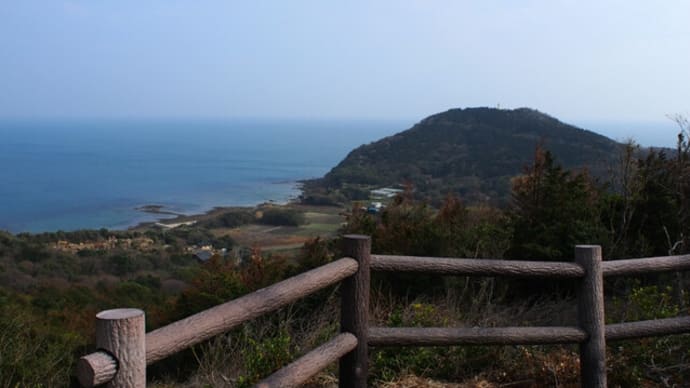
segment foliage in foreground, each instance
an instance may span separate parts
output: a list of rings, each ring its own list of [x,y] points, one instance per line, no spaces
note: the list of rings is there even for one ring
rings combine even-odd
[[[26,299],[14,300],[10,294],[0,291],[0,387],[44,387],[63,386],[69,383],[75,357],[79,352],[84,350],[85,341],[77,332],[67,329],[58,322],[50,322],[58,317],[47,317],[29,305],[30,301]]]
[[[389,386],[402,376],[414,376],[420,381],[432,380],[439,386],[453,383],[474,387],[479,380],[487,386],[501,386],[512,384],[525,387],[579,386],[579,357],[576,345],[542,345],[538,346],[483,346],[375,348],[370,351],[370,386]],[[183,383],[169,383],[175,387],[207,386],[222,387],[249,386],[337,334],[337,320],[338,298],[332,294],[324,299],[319,298],[319,308],[303,310],[303,306],[295,305],[245,325],[232,333],[219,337],[197,349],[199,368],[192,378]],[[498,299],[476,300],[476,308],[466,300],[453,300],[451,288],[448,294],[430,298],[408,299],[379,290],[373,293],[371,316],[375,325],[420,327],[427,326],[478,326],[541,325],[566,325],[574,318],[574,299],[540,299],[529,302],[504,304]],[[609,385],[615,387],[682,386],[690,377],[688,358],[689,334],[609,343],[607,364]],[[670,299],[664,291],[641,287],[633,289],[636,296],[628,303],[627,309],[641,309],[651,300],[661,304]],[[309,386],[333,386],[337,379],[337,365],[332,365],[310,382]],[[608,306],[612,319],[624,313],[621,306],[612,301]]]

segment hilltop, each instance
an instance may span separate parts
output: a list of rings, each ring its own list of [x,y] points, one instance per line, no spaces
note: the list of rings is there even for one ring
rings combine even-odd
[[[552,152],[558,163],[569,169],[587,169],[595,176],[604,176],[617,154],[620,144],[602,135],[561,122],[557,119],[533,109],[523,108],[512,110],[488,108],[468,108],[450,110],[427,117],[410,129],[357,148],[322,178],[306,182],[304,199],[308,202],[325,202],[324,198],[340,200],[365,199],[370,190],[378,187],[411,184],[419,197],[436,201],[451,191],[470,201],[501,201],[509,198],[510,178],[519,174],[533,158],[535,148],[539,143]]]

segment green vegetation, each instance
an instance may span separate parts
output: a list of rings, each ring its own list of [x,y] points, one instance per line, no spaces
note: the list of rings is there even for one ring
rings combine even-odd
[[[124,232],[102,230],[36,234],[0,235],[0,386],[67,386],[77,357],[93,350],[94,316],[100,310],[117,307],[134,307],[146,310],[148,331],[330,261],[340,256],[339,238],[311,237],[313,232],[330,232],[341,222],[338,209],[319,212],[313,207],[294,205],[218,211],[193,225],[161,230],[151,228]],[[567,169],[544,147],[537,147],[527,168],[511,179],[509,202],[503,208],[473,203],[453,192],[446,193],[437,203],[418,199],[419,191],[407,190],[390,201],[379,213],[367,213],[359,202],[350,205],[340,232],[372,235],[374,253],[505,259],[570,260],[575,244],[600,244],[607,259],[690,253],[690,142],[681,135],[676,152],[654,151],[642,152],[632,144],[621,148],[610,175],[597,179],[585,171]],[[371,319],[376,326],[445,326],[570,325],[576,320],[572,288],[570,283],[522,282],[513,279],[427,276],[377,273],[372,277]],[[338,330],[339,287],[332,287],[149,367],[150,384],[169,387],[192,386],[248,386],[333,336]],[[430,348],[374,349],[371,358],[371,385],[381,385],[402,379],[432,379],[487,386],[519,383],[523,386],[578,385],[579,367],[576,348],[566,346],[467,346]],[[690,334],[612,343],[608,349],[609,385],[630,387],[681,386],[690,380]],[[687,273],[606,280],[606,318],[610,323],[690,314]],[[285,238],[277,243],[300,242],[294,252],[261,251],[253,238]],[[194,258],[193,251],[210,244],[215,254],[203,264]],[[335,371],[332,366],[312,381],[318,386],[333,384]],[[542,116],[534,112],[515,111],[522,115]],[[241,233],[252,229],[251,239]]]
[[[255,216],[251,210],[252,209],[236,209],[234,210],[229,210],[209,219],[203,220],[198,224],[205,228],[235,228],[240,226],[249,224],[255,221]]]
[[[84,350],[85,341],[78,333],[66,327],[53,316],[46,316],[42,314],[43,308],[32,306],[31,299],[24,296],[20,297],[0,290],[0,385],[14,387],[25,387],[64,386],[69,382],[73,364],[78,351]]]
[[[525,108],[510,110],[486,108],[451,109],[428,117],[408,130],[355,149],[323,178],[305,182],[303,199],[306,203],[321,204],[344,203],[348,200],[366,200],[370,189],[407,184],[414,186],[416,198],[428,200],[433,204],[439,204],[447,194],[458,195],[469,203],[484,202],[488,200],[505,204],[510,198],[510,181],[531,159],[535,146],[541,142],[548,148],[562,165],[569,169],[588,168],[595,177],[605,176],[621,145],[603,136],[565,124],[540,112]]]
[[[590,241],[604,242],[607,238],[605,225],[601,221],[599,199],[603,190],[585,173],[576,173],[565,170],[555,163],[551,153],[538,147],[533,165],[523,175],[513,179],[512,204],[508,217],[513,234],[510,248],[506,254],[510,257],[520,257],[544,260],[561,259],[570,255],[575,245]]]

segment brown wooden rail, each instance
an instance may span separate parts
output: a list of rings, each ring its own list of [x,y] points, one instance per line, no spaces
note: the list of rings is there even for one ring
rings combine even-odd
[[[274,387],[279,388],[287,386],[299,386],[332,363],[338,360],[343,356],[356,348],[358,344],[357,338],[352,333],[341,333],[333,339],[325,344],[320,346],[257,384],[257,387],[263,388]]]
[[[501,276],[528,277],[571,278],[583,277],[585,272],[581,266],[574,263],[564,262],[556,262],[478,259],[450,258],[379,255],[372,255],[371,269],[378,271],[401,272],[419,272],[450,275]]]
[[[576,327],[512,327],[490,328],[447,328],[413,327],[402,328],[372,327],[369,333],[369,344],[375,346],[439,346],[462,345],[497,345],[579,343],[587,339],[587,333]]]
[[[77,364],[77,375],[82,385],[91,386],[106,383],[112,387],[144,387],[146,383],[146,366],[188,347],[225,332],[247,321],[284,306],[325,287],[341,282],[341,334],[258,383],[259,387],[282,387],[299,386],[328,365],[339,359],[339,386],[344,387],[366,387],[368,374],[368,346],[443,346],[468,344],[485,345],[580,343],[581,383],[583,387],[606,387],[605,341],[690,332],[690,317],[682,317],[604,325],[603,280],[604,276],[619,276],[690,269],[690,255],[607,261],[602,261],[600,246],[576,246],[574,262],[521,261],[374,255],[370,253],[371,242],[368,236],[349,235],[344,237],[345,243],[344,258],[196,314],[146,334],[144,330],[144,312],[134,309],[108,310],[97,315],[96,345],[100,350],[81,358]],[[577,326],[567,327],[438,328],[389,328],[368,326],[370,270],[404,272],[419,272],[453,275],[570,278],[579,278]]]
[[[676,256],[658,257],[607,261],[602,262],[604,276],[626,276],[659,272],[674,271],[690,270],[690,255],[680,255]]]
[[[343,258],[336,261],[298,275],[252,293],[201,312],[153,331],[145,335],[145,356],[141,359],[126,358],[129,364],[136,365],[143,363],[147,365],[164,358],[188,347],[211,338],[216,335],[223,333],[247,321],[291,303],[305,296],[336,283],[358,271],[358,262],[351,258]],[[107,339],[120,334],[110,331],[97,331],[96,346],[102,350],[83,357],[77,362],[77,375],[82,386],[96,386],[110,381],[128,365],[123,365],[123,360],[117,360],[112,356],[118,352],[114,347],[105,343]],[[123,387],[138,386],[141,376],[133,376]]]

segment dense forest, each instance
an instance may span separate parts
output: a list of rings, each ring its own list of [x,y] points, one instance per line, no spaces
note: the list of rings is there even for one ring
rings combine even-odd
[[[238,247],[234,240],[210,232],[216,225],[229,228],[255,221],[251,212],[237,210],[193,226],[142,232],[85,231],[14,235],[0,232],[0,386],[64,386],[75,383],[72,374],[75,359],[93,349],[94,316],[99,310],[116,307],[137,307],[146,311],[149,330],[338,258],[340,239],[313,238],[294,254],[267,253],[253,247]],[[612,161],[606,173],[593,173],[555,152],[551,143],[532,138],[531,156],[524,162],[516,159],[504,165],[520,164],[520,171],[510,176],[506,205],[478,204],[451,190],[436,202],[420,199],[413,181],[378,213],[363,211],[361,202],[348,203],[341,232],[371,235],[375,253],[505,259],[571,260],[575,244],[600,244],[607,260],[623,258],[690,253],[690,145],[687,122],[679,119],[681,126],[677,150],[642,150],[633,144],[618,146],[598,137]],[[574,287],[566,282],[528,282],[502,278],[445,278],[388,274],[373,277],[371,316],[376,324],[391,326],[481,326],[570,324],[574,321]],[[152,386],[248,386],[337,332],[337,286],[150,367],[149,378]],[[532,387],[576,385],[579,369],[576,349],[569,346],[466,346],[441,348],[374,349],[371,356],[371,385],[395,384],[423,379],[488,386],[507,384]],[[689,334],[616,343],[607,350],[610,386],[681,386],[690,380],[690,338]],[[612,280],[606,284],[607,321],[616,322],[689,315],[688,273]],[[237,253],[225,256],[215,255],[206,262],[196,261],[187,247],[211,244]],[[305,219],[294,211],[271,210],[264,222],[299,224]],[[329,369],[311,382],[316,386],[330,386],[335,380],[335,369]],[[551,121],[536,112],[519,110],[514,113]],[[453,182],[448,174],[442,180]]]
[[[322,178],[305,182],[305,200],[316,202],[365,199],[372,188],[410,184],[416,189],[415,197],[439,204],[447,193],[457,195],[472,203],[489,201],[505,204],[510,196],[510,181],[532,157],[535,143],[540,142],[551,151],[564,167],[570,169],[587,168],[594,177],[605,177],[621,145],[601,135],[566,124],[538,111],[526,108],[511,110],[488,108],[454,109],[427,117],[410,129],[356,149]]]

